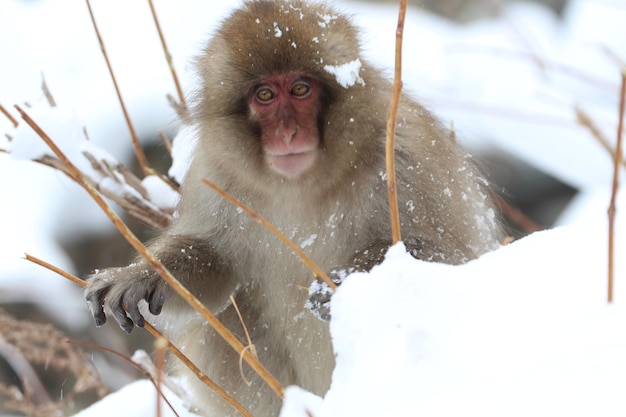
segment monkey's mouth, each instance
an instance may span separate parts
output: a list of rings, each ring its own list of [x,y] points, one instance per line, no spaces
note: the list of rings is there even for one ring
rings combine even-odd
[[[266,160],[271,169],[283,176],[289,178],[293,178],[297,177],[309,169],[315,161],[317,156],[317,149],[313,149],[300,152],[281,154],[266,154]]]

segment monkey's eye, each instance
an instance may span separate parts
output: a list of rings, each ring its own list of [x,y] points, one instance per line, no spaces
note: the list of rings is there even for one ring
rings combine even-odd
[[[255,91],[255,95],[258,101],[262,103],[266,103],[272,100],[275,96],[274,92],[269,88],[267,87],[260,87]]]
[[[311,89],[309,85],[303,82],[299,82],[295,84],[294,84],[291,89],[291,94],[295,97],[303,98],[304,97],[309,93],[310,89]]]

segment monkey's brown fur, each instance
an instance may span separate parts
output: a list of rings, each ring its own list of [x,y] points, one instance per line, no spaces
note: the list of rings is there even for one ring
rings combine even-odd
[[[391,240],[385,177],[384,147],[387,110],[391,96],[390,82],[360,56],[357,31],[346,17],[324,4],[280,0],[247,2],[225,20],[196,62],[202,83],[195,96],[193,118],[198,127],[198,143],[189,172],[183,184],[179,215],[168,231],[149,245],[164,264],[234,332],[245,340],[241,323],[227,297],[233,293],[262,363],[285,385],[296,384],[322,396],[328,388],[334,361],[327,323],[316,318],[304,307],[313,275],[275,237],[202,184],[200,177],[206,177],[257,210],[304,249],[326,271],[338,267],[368,269],[380,261]],[[497,246],[498,229],[484,183],[472,164],[428,111],[406,96],[402,98],[397,121],[396,156],[399,204],[403,236],[410,252],[422,259],[459,265]],[[152,313],[163,312],[156,318],[176,343],[203,370],[257,416],[277,415],[281,401],[244,365],[244,372],[251,385],[247,387],[239,371],[239,356],[179,299],[142,259],[127,267],[108,269],[91,277],[86,297],[99,325],[106,319],[102,307],[128,330],[143,323],[136,303],[145,298]],[[265,164],[258,125],[251,120],[245,94],[256,81],[274,74],[303,73],[320,82],[323,89],[318,120],[321,150],[313,168],[296,178],[284,179]],[[205,415],[230,415],[236,412],[190,376],[191,398]],[[362,64],[359,74],[364,81],[344,88],[324,66],[345,64],[358,59]]]

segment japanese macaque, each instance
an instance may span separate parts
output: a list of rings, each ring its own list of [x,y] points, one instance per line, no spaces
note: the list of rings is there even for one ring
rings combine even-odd
[[[243,327],[228,296],[233,295],[262,364],[284,385],[295,384],[321,396],[329,389],[334,360],[327,322],[316,317],[306,306],[313,275],[277,238],[200,181],[204,176],[259,212],[303,249],[321,267],[338,277],[341,271],[367,270],[382,261],[391,239],[385,169],[385,131],[392,84],[361,56],[357,30],[347,17],[323,3],[294,0],[249,0],[225,19],[196,61],[201,83],[194,97],[192,116],[197,129],[198,140],[190,169],[183,183],[179,214],[167,231],[148,245],[161,262],[233,332],[245,340]],[[475,258],[498,245],[498,225],[481,176],[433,115],[409,97],[402,96],[397,122],[396,161],[402,236],[410,254],[422,260],[459,264]],[[256,416],[277,415],[281,401],[246,365],[241,372],[239,356],[141,259],[126,267],[106,269],[91,276],[85,296],[99,326],[111,315],[125,331],[144,324],[144,317],[156,322],[199,367]],[[238,413],[190,374],[190,397],[202,414],[214,416]]]

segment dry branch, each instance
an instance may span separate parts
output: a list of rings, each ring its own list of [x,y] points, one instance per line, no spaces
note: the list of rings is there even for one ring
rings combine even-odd
[[[591,133],[593,137],[597,139],[600,144],[604,147],[611,156],[611,160],[615,160],[616,156],[616,152],[611,145],[609,140],[601,131],[597,126],[592,119],[584,110],[577,106],[576,105],[575,110],[577,119],[580,124],[588,129]],[[622,158],[621,163],[626,167],[626,161]]]
[[[619,111],[618,120],[617,141],[614,160],[614,167],[611,198],[608,210],[609,229],[608,256],[608,301],[610,304],[613,300],[614,266],[614,243],[615,233],[614,228],[616,209],[616,199],[619,186],[620,163],[622,160],[622,143],[624,127],[624,114],[626,103],[626,67],[623,67],[621,77],[622,81],[621,85]]]
[[[50,90],[49,89],[43,73],[42,74],[42,81],[41,88],[51,108],[52,107],[56,107],[56,102]]]
[[[110,353],[133,365],[138,370],[148,379],[152,382],[158,394],[157,398],[163,398],[170,408],[176,417],[180,417],[174,408],[163,392],[159,383],[151,373],[149,369],[145,369],[143,366],[136,362],[131,358],[117,351],[101,345],[71,339],[67,339],[67,343],[85,348],[99,350]]]
[[[19,124],[17,120],[7,111],[5,107],[0,104],[0,112],[6,116],[13,125],[14,127],[18,127]]]
[[[39,377],[29,362],[20,351],[6,340],[0,331],[0,357],[2,357],[19,378],[23,386],[28,388],[31,394],[30,396],[33,403],[39,406],[51,403],[52,401]],[[3,313],[0,309],[0,320],[2,320]]]
[[[65,155],[38,125],[20,108],[16,106],[22,117],[39,135],[53,151],[59,159],[67,168],[72,176],[91,196],[106,214],[122,234],[153,268],[157,273],[163,277],[170,286],[207,320],[210,325],[239,353],[244,352],[244,358],[249,364],[268,384],[282,399],[282,387],[256,359],[250,354],[245,354],[245,348],[234,335],[167,270],[164,266],[143,244],[132,232],[128,227],[110,207],[94,187],[90,185],[87,177],[70,162]]]
[[[522,230],[528,233],[539,231],[544,229],[536,223],[519,209],[507,202],[504,198],[493,192],[489,192],[490,198],[497,208],[505,217]]]
[[[92,392],[99,398],[103,397],[108,391],[84,351],[66,343],[66,336],[52,325],[17,319],[0,309],[0,354],[16,373],[21,383],[21,387],[9,385],[9,381],[0,381],[0,408],[4,411],[15,411],[27,416],[57,416],[69,413],[76,408],[76,401],[79,395]],[[47,392],[42,383],[42,376],[62,379],[66,382],[60,394],[56,391]]]
[[[207,376],[184,355],[184,353],[173,344],[152,325],[146,321],[144,328],[153,336],[158,340],[160,339],[165,341],[167,345],[167,349],[175,355],[180,360],[204,383],[232,406],[245,417],[253,417],[250,413],[225,391]],[[85,281],[45,261],[31,255],[25,253],[25,259],[39,265],[56,273],[82,287],[86,287]]]
[[[140,198],[135,194],[126,190],[121,194],[102,186],[98,183],[85,176],[85,181],[89,182],[91,186],[97,190],[103,195],[113,201],[133,216],[143,222],[158,230],[163,230],[168,226],[172,219],[171,213],[165,212],[152,203],[146,198]],[[121,164],[112,167],[104,162],[100,162],[86,150],[83,154],[92,164],[92,168],[105,177],[110,178],[118,184],[122,184],[120,176],[127,181],[125,183],[135,189],[139,195],[145,196],[145,190],[138,179]],[[65,174],[79,184],[79,182],[61,161],[53,156],[46,155],[34,161],[56,169]]]
[[[396,121],[402,86],[402,81],[401,77],[402,69],[402,42],[407,3],[407,0],[401,0],[396,35],[395,64],[393,91],[392,98],[387,123],[386,152],[386,161],[387,183],[390,211],[390,216],[392,236],[392,242],[395,244],[401,240],[401,236],[395,171],[395,141]]]
[[[169,154],[172,155],[173,148],[172,145],[171,141],[167,136],[162,130],[159,130],[158,133]]]
[[[135,154],[139,164],[145,175],[148,175],[148,165],[146,157],[142,149],[136,132],[123,99],[111,64],[102,38],[100,33],[91,7],[90,0],[86,0],[87,5],[89,12],[98,40],[102,52],[112,79],[125,120],[130,132]]]
[[[173,64],[173,60],[166,43],[165,38],[162,31],[152,0],[148,0],[153,18],[157,29],[162,46],[165,56],[167,62],[179,97],[179,102],[177,106],[174,106],[179,114],[183,113],[184,114],[187,110],[187,105],[181,85],[178,78],[177,73]]]
[[[173,190],[173,191],[178,192],[180,191],[180,187],[172,181],[172,180],[162,173],[150,167],[148,170],[149,175],[153,175],[158,177]]]
[[[20,107],[16,106],[22,117],[26,122],[45,142],[69,171],[71,176],[85,189],[105,213],[120,232],[133,247],[168,284],[178,294],[193,308],[201,314],[208,323],[238,354],[242,354],[245,360],[280,398],[284,396],[282,386],[257,359],[246,350],[244,345],[188,290],[176,279],[154,255],[150,252],[106,202],[96,189],[92,186],[88,179],[66,156],[41,128]]]
[[[271,232],[276,236],[296,254],[308,269],[310,269],[314,274],[316,279],[322,279],[331,289],[336,290],[336,284],[329,278],[325,272],[310,259],[306,253],[281,232],[271,223],[264,218],[251,208],[212,182],[205,178],[201,178],[203,182],[223,197],[234,205],[240,208],[255,221],[260,224]]]

